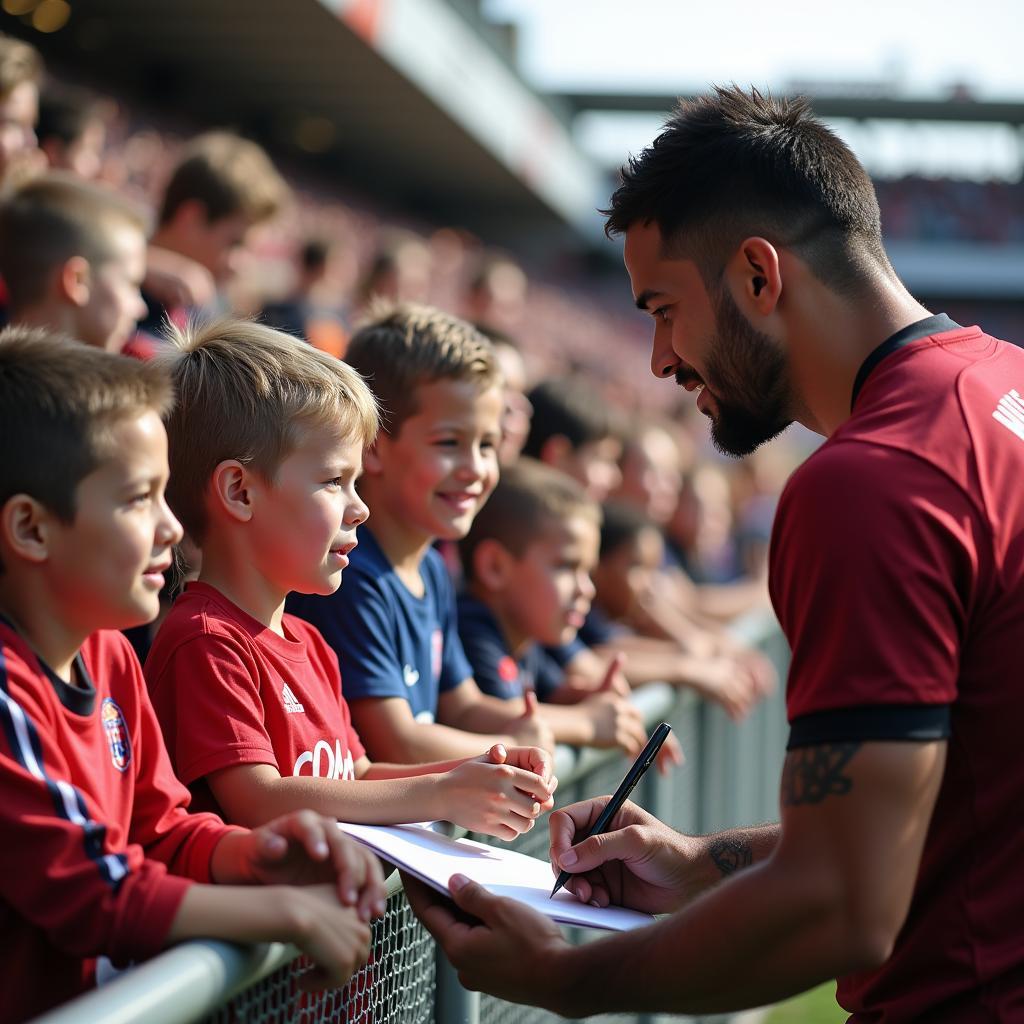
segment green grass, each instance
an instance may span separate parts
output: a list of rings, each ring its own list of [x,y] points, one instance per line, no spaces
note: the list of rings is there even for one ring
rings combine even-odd
[[[848,1016],[837,1004],[835,998],[835,982],[822,985],[802,995],[775,1006],[767,1016],[764,1024],[845,1024]]]

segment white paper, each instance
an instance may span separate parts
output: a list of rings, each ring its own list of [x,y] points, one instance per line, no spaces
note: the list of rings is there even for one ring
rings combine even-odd
[[[445,894],[449,894],[448,881],[453,874],[460,873],[481,885],[493,894],[516,899],[558,922],[578,926],[618,931],[641,927],[655,920],[649,915],[620,907],[601,908],[582,903],[564,888],[551,897],[555,879],[548,862],[504,848],[482,844],[465,838],[453,839],[417,825],[373,826],[339,823],[341,830],[371,848],[381,856]]]

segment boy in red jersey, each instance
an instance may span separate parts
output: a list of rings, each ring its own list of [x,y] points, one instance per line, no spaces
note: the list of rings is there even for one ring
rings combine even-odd
[[[347,365],[290,336],[258,324],[228,318],[177,336],[172,370],[179,401],[168,421],[172,475],[169,500],[203,554],[200,577],[178,598],[158,634],[146,662],[146,677],[177,773],[192,788],[199,806],[221,809],[229,820],[253,826],[290,808],[309,807],[348,821],[383,824],[441,818],[508,840],[531,828],[540,811],[549,807],[554,786],[548,754],[537,748],[496,745],[479,736],[475,750],[488,753],[430,764],[371,764],[351,724],[336,657],[316,628],[283,612],[288,592],[333,594],[368,511],[355,492],[364,446],[375,438],[378,406],[360,376]]]
[[[170,403],[170,384],[160,370],[34,330],[12,329],[0,337],[0,647],[0,824],[9,860],[0,876],[0,982],[5,1020],[23,1020],[90,987],[100,954],[120,962],[152,955],[168,944],[201,935],[237,941],[293,940],[318,962],[325,979],[339,985],[367,958],[370,914],[382,910],[384,890],[376,863],[311,811],[292,815],[253,833],[228,827],[212,814],[188,815],[188,793],[173,776],[136,659],[118,628],[143,623],[157,613],[157,597],[180,527],[165,505],[166,441],[160,415]],[[335,881],[347,907],[331,885],[292,888],[283,881]],[[255,882],[275,883],[258,894],[240,886]]]

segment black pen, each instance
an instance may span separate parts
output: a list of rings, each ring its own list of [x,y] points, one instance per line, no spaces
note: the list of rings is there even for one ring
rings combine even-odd
[[[642,777],[654,761],[661,746],[671,730],[671,726],[661,722],[613,795],[593,826],[579,842],[597,834],[602,834]],[[562,869],[557,877],[551,897],[572,877],[572,873]]]

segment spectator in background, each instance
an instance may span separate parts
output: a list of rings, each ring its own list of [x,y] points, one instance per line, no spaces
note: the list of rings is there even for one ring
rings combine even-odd
[[[530,402],[525,393],[527,385],[527,374],[525,362],[518,346],[511,337],[498,330],[477,324],[477,329],[491,341],[503,378],[504,408],[502,418],[502,436],[498,451],[499,465],[506,466],[515,464],[528,437],[533,410]]]
[[[39,170],[45,163],[38,150],[36,131],[39,103],[39,85],[43,70],[41,58],[35,49],[28,44],[4,35],[0,35],[0,188],[10,185]]]
[[[458,602],[459,636],[481,691],[504,700],[521,701],[527,691],[535,692],[541,703],[536,714],[550,725],[556,741],[573,745],[618,746],[634,757],[647,739],[641,718],[633,706],[613,689],[619,662],[612,662],[600,688],[572,706],[545,703],[557,699],[565,681],[562,669],[543,649],[570,644],[584,621],[594,592],[590,574],[597,561],[599,509],[573,478],[528,458],[507,469],[460,545],[467,589]]]
[[[38,125],[36,131],[39,147],[44,154],[51,169],[67,171],[87,180],[96,180],[102,171],[107,126],[103,107],[97,99],[82,90],[50,85],[43,92],[40,100]]]
[[[181,325],[190,307],[205,306],[216,301],[215,289],[225,285],[236,271],[251,228],[274,217],[288,201],[290,191],[265,152],[253,142],[225,132],[211,132],[195,138],[185,150],[172,173],[160,203],[157,227],[150,244],[150,263],[161,272],[158,282],[151,278],[144,293],[148,312],[139,324],[139,334],[125,350],[145,359],[159,348],[161,325],[167,317]]]
[[[483,258],[467,290],[465,301],[465,318],[487,332],[492,330],[514,336],[521,328],[526,307],[528,283],[526,275],[515,261],[503,254],[491,254]]]
[[[146,265],[146,218],[143,211],[111,190],[63,172],[48,172],[23,185],[0,204],[0,272],[9,289],[9,314],[12,323],[49,328],[93,346],[118,352],[134,333],[136,320],[146,310],[139,291]]]
[[[388,233],[382,241],[358,290],[358,305],[362,312],[367,313],[376,298],[394,302],[421,303],[426,301],[430,290],[431,268],[431,256],[429,248],[419,237],[409,231],[394,231]]]
[[[269,326],[305,340],[318,349],[341,359],[347,347],[348,331],[344,299],[350,282],[343,279],[342,265],[346,260],[343,243],[320,237],[309,237],[300,245],[296,258],[296,284],[288,298],[267,304],[262,311],[262,317]]]
[[[548,379],[534,387],[527,396],[533,409],[529,434],[523,449],[524,454],[561,470],[581,483],[590,497],[600,503],[618,486],[621,476],[618,466],[621,445],[612,416],[606,404],[595,401],[592,387],[578,378]]]
[[[626,655],[627,676],[634,686],[657,680],[686,688],[723,707],[733,719],[742,719],[775,684],[774,672],[760,655],[742,648],[725,635],[703,629],[677,609],[665,596],[663,576],[664,542],[661,530],[634,505],[611,502],[604,504],[599,561],[594,571],[595,601],[579,636],[589,647],[607,656],[618,650]]]

